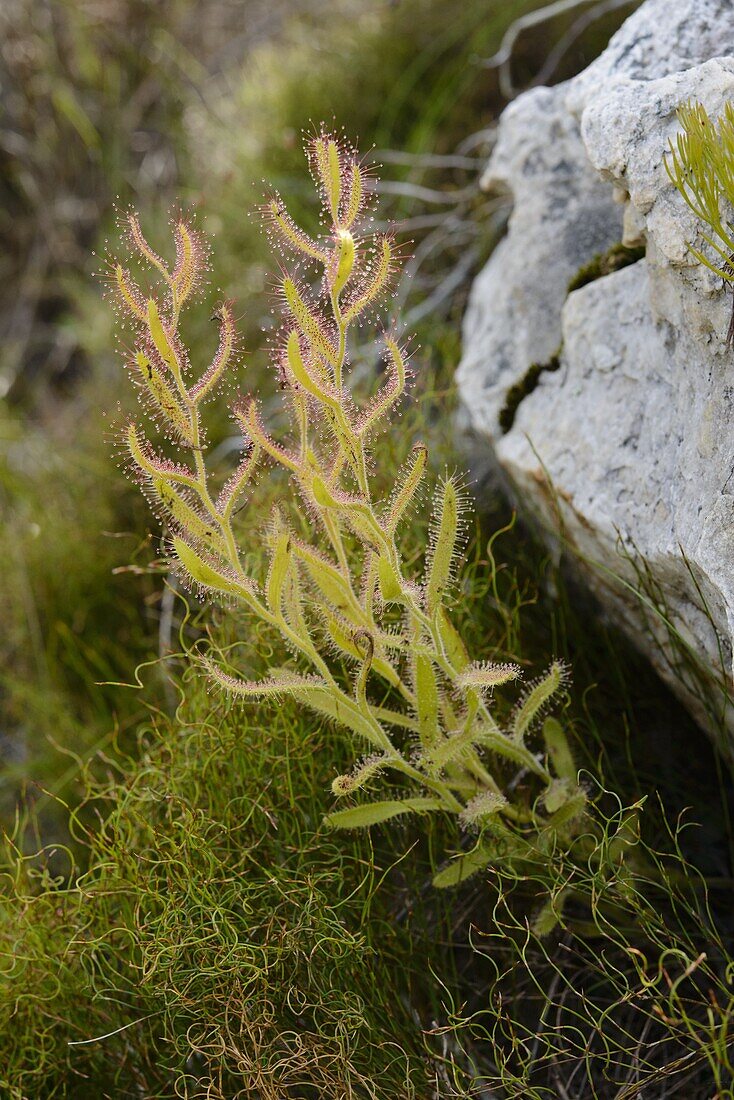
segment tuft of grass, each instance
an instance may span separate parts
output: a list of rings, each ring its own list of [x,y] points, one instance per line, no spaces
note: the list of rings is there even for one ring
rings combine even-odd
[[[639,858],[643,864],[622,880],[601,883],[593,860],[582,880],[560,873],[557,894],[528,921],[526,899],[533,883],[499,875],[492,881],[491,919],[474,927],[471,946],[472,980],[462,1005],[448,997],[445,1021],[434,1033],[452,1038],[463,1055],[473,1054],[469,1073],[457,1056],[452,1077],[459,1095],[472,1095],[481,1086],[504,1098],[540,1100],[564,1094],[583,1100],[639,1096],[647,1091],[659,1097],[685,1096],[695,1100],[731,1096],[734,1077],[727,1029],[734,1003],[728,970],[732,956],[731,928],[722,937],[722,899],[713,918],[714,899],[694,867],[687,862],[678,845],[685,826],[671,830],[664,857],[636,839],[634,823],[627,817],[628,864]],[[568,896],[577,893],[586,900],[582,912]],[[652,878],[644,871],[644,864],[656,871]],[[602,847],[616,842],[609,833]]]
[[[92,850],[89,871],[63,888],[53,889],[36,859],[17,862],[15,875],[4,882],[0,998],[0,1087],[10,1096],[71,1095],[75,1086],[102,1097],[142,1089],[147,1097],[189,1096],[286,1098],[426,1095],[429,1072],[411,1015],[409,988],[423,979],[412,960],[409,934],[391,924],[379,886],[392,861],[376,855],[368,836],[334,837],[321,829],[331,768],[345,759],[332,734],[309,721],[292,706],[244,715],[221,701],[214,705],[198,683],[189,681],[176,725],[159,716],[142,735],[140,761],[129,761],[130,778],[118,776],[94,798],[106,821],[95,835],[85,834]],[[395,996],[396,980],[406,996]]]
[[[734,283],[734,238],[728,216],[734,201],[734,109],[729,102],[725,103],[721,116],[713,122],[702,103],[690,101],[679,107],[677,114],[682,128],[675,140],[671,138],[664,159],[668,176],[700,223],[698,231],[707,251],[690,243],[689,250],[692,256],[731,287]],[[727,348],[734,342],[734,304],[726,340]]]

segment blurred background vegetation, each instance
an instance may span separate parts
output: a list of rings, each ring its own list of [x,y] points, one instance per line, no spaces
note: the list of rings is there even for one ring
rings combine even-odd
[[[7,839],[0,903],[0,1091],[16,1100],[46,1096],[249,1097],[609,1096],[683,1058],[667,1096],[727,1096],[728,1046],[718,1029],[728,1010],[720,925],[693,900],[659,902],[681,956],[705,946],[715,962],[675,1029],[659,1022],[652,1005],[642,1025],[650,1047],[623,1057],[602,1037],[595,1070],[531,1047],[549,1012],[532,993],[534,979],[556,990],[563,952],[570,950],[620,1032],[638,978],[623,945],[612,985],[586,940],[523,947],[509,932],[489,965],[473,934],[492,936],[492,898],[474,888],[440,904],[426,887],[435,855],[457,839],[440,832],[327,841],[318,831],[331,773],[343,767],[343,746],[293,713],[243,715],[211,701],[174,653],[197,632],[158,560],[158,538],[144,502],[117,467],[113,424],[132,406],[103,290],[106,250],[117,247],[116,211],[134,205],[155,244],[166,249],[169,209],[190,208],[214,241],[214,280],[206,305],[222,293],[237,299],[248,355],[239,386],[275,393],[260,346],[272,323],[268,250],[254,212],[267,180],[308,225],[315,213],[302,155],[302,131],[333,121],[383,168],[377,218],[395,220],[412,253],[396,296],[404,323],[419,336],[417,404],[384,447],[388,463],[408,449],[416,432],[429,440],[435,468],[462,463],[450,418],[461,318],[470,280],[502,233],[509,209],[477,186],[509,88],[563,80],[588,64],[636,3],[604,0],[554,5],[546,22],[516,23],[543,5],[529,0],[7,0],[0,7],[0,553],[0,816]],[[629,803],[661,786],[668,812],[647,815],[645,843],[658,845],[687,805],[704,824],[681,853],[716,882],[729,876],[728,787],[703,737],[634,654],[585,605],[493,488],[485,491],[470,554],[463,627],[476,647],[538,667],[557,654],[575,666],[570,714],[585,767]],[[564,1000],[556,1015],[557,1031],[592,1049],[600,1022]],[[203,309],[190,325],[192,348],[210,349],[209,311]],[[523,1003],[523,1013],[505,1019],[490,996],[501,975],[505,998]],[[488,64],[513,24],[518,31],[508,65]],[[225,418],[214,431],[215,461],[230,460]],[[461,1003],[485,1015],[460,1027]],[[66,1045],[129,1027],[105,1043]],[[642,922],[650,903],[643,897],[627,917]],[[704,1001],[715,988],[719,1008],[707,1017]],[[532,911],[532,889],[519,911]]]

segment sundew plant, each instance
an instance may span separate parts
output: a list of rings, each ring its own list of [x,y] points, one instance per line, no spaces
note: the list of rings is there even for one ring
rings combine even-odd
[[[678,108],[677,116],[683,130],[670,142],[665,164],[669,177],[695,215],[706,228],[700,234],[712,251],[708,255],[689,244],[692,255],[730,286],[734,286],[734,230],[727,216],[734,210],[734,106],[727,102],[718,123],[713,123],[702,103],[690,102]],[[727,346],[734,344],[734,301],[727,336]]]
[[[333,778],[334,810],[326,820],[336,829],[366,827],[408,814],[455,814],[468,834],[463,852],[438,872],[434,883],[446,887],[497,861],[535,859],[558,844],[571,845],[586,814],[586,799],[563,727],[546,712],[566,680],[559,661],[522,693],[507,722],[497,720],[492,692],[519,677],[519,666],[472,659],[452,621],[451,608],[462,557],[465,497],[457,477],[446,476],[434,487],[429,539],[418,566],[401,551],[401,532],[423,500],[429,455],[419,440],[393,478],[392,492],[378,491],[373,442],[397,414],[410,374],[405,342],[391,327],[381,333],[382,363],[371,398],[360,400],[352,367],[356,334],[382,304],[400,262],[392,234],[371,231],[369,181],[356,150],[337,137],[321,131],[306,146],[310,170],[320,194],[323,232],[311,238],[293,221],[277,193],[263,205],[264,223],[276,247],[294,258],[277,282],[283,320],[270,352],[287,407],[291,431],[277,438],[267,430],[256,396],[239,396],[231,411],[242,437],[241,462],[223,484],[214,486],[206,464],[205,406],[239,367],[233,303],[218,305],[219,344],[211,364],[196,372],[180,332],[181,312],[193,302],[207,267],[207,249],[200,231],[183,216],[172,221],[176,260],[169,265],[148,243],[133,212],[126,219],[130,248],[152,271],[154,290],[144,293],[128,266],[114,261],[111,272],[117,297],[134,328],[136,341],[126,357],[146,412],[169,442],[155,445],[138,419],[126,425],[123,442],[134,472],[167,530],[167,554],[185,584],[228,607],[238,605],[280,637],[290,657],[262,679],[251,679],[214,649],[197,657],[211,681],[241,701],[292,696],[315,717],[339,726],[354,745],[354,768]],[[257,509],[256,486],[275,467],[286,473],[288,486],[265,525],[248,528],[246,554],[241,536],[249,509]]]

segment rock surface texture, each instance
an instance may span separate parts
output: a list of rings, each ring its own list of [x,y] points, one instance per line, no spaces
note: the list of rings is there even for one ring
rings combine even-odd
[[[505,111],[484,184],[510,192],[515,201],[506,236],[475,283],[465,321],[464,353],[457,380],[472,427],[486,439],[519,499],[534,510],[550,538],[567,546],[611,616],[624,627],[701,721],[716,728],[724,712],[722,682],[731,690],[734,625],[734,351],[724,346],[732,300],[719,281],[689,254],[687,242],[701,246],[700,225],[666,176],[663,154],[678,128],[675,108],[689,99],[700,100],[714,117],[734,93],[734,16],[732,0],[647,0],[616,34],[604,54],[578,77],[563,85],[524,93]],[[646,247],[644,258],[569,292],[569,282],[595,255],[618,243]],[[725,715],[734,746],[734,714]]]

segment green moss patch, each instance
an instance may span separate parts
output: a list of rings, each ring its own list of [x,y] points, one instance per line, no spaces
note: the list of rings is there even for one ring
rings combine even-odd
[[[498,420],[501,429],[504,434],[510,431],[514,423],[518,408],[524,398],[536,389],[542,374],[558,371],[560,364],[561,348],[545,363],[533,363],[518,382],[511,386],[507,392],[504,405],[500,412]]]
[[[646,249],[644,245],[632,247],[628,247],[620,242],[610,247],[606,252],[597,254],[588,263],[581,267],[568,284],[568,293],[575,291],[607,275],[636,263],[645,256]]]

